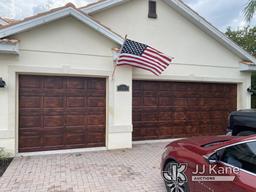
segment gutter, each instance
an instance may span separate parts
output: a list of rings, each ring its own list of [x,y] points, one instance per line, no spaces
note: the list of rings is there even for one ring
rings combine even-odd
[[[0,38],[0,54],[10,54],[19,55],[19,41],[17,40],[9,40],[5,39],[1,40]]]
[[[255,63],[253,64],[242,64],[241,62],[240,67],[240,71],[243,72],[256,72],[256,64]]]

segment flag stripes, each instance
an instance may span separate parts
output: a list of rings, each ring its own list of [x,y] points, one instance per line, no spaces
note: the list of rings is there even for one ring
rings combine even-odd
[[[130,40],[126,39],[118,59],[117,60],[117,64],[118,66],[125,65],[132,66],[147,70],[158,76],[167,68],[172,60],[172,59],[167,56],[161,52],[147,45],[143,44]]]

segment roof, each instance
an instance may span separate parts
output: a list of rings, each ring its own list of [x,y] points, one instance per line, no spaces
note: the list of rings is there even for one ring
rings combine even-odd
[[[10,24],[15,23],[19,21],[20,21],[20,20],[8,18],[1,18],[0,16],[0,19],[4,20],[6,23],[6,24]]]
[[[243,49],[238,45],[228,38],[225,34],[220,31],[201,16],[180,0],[162,0],[165,2],[171,7],[191,22],[198,27],[217,41],[224,46],[229,50],[238,56],[242,59],[247,61],[251,61],[252,63],[256,64],[256,58]],[[80,8],[83,12],[87,14],[91,14],[96,13],[115,6],[125,3],[132,0],[101,0],[97,2]]]
[[[0,26],[8,24],[8,23],[4,18],[0,17]]]
[[[5,38],[7,39],[0,39],[0,43],[4,43],[15,44],[19,42],[19,40],[15,39],[9,39]]]
[[[19,54],[19,40],[6,38],[2,38],[4,39],[0,39],[0,53],[9,54]],[[0,28],[4,26],[8,25],[14,22],[17,22],[17,20],[9,19],[0,17]]]
[[[69,3],[67,5],[42,13],[36,15],[31,17],[28,17],[20,21],[16,21],[0,27],[0,39],[5,38],[10,36],[27,30],[34,27],[62,18],[68,16],[72,16],[99,32],[108,38],[119,44],[122,44],[124,40],[121,36],[112,31],[95,20],[94,19],[78,9],[73,5],[73,4]]]
[[[80,10],[81,10],[87,14],[90,14],[102,11],[103,10],[116,6],[124,3],[129,1],[131,0],[100,0],[94,3],[88,4],[87,6],[81,7],[80,6]]]
[[[0,39],[0,53],[7,54],[17,54],[15,55],[19,54],[19,41],[15,39]]]
[[[122,37],[105,26],[101,24],[88,15],[122,4],[132,0],[101,0],[97,2],[78,9],[71,3],[68,3],[67,5],[30,17],[24,19],[20,21],[6,19],[0,18],[0,22],[5,22],[5,24],[0,25],[0,38],[7,38],[7,37],[40,25],[59,19],[70,15],[76,18],[115,42],[119,44],[122,44],[124,40]],[[212,37],[232,52],[240,57],[242,60],[249,61],[254,64],[256,64],[256,58],[251,55],[236,44],[220,31],[208,22],[206,20],[180,0],[163,0],[170,6],[206,33]]]

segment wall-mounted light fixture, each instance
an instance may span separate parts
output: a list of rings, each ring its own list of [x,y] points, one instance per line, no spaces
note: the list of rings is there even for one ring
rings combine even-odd
[[[0,88],[5,88],[6,84],[6,83],[1,77],[0,79]]]
[[[256,87],[250,87],[246,90],[252,95],[256,95]]]

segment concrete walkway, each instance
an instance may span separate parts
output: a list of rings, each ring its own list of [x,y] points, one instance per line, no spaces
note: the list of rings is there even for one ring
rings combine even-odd
[[[160,172],[160,161],[164,146],[168,143],[153,143],[151,144],[138,144],[133,146],[133,149],[95,152],[89,152],[77,154],[50,155],[46,156],[24,157],[15,158],[5,173],[0,179],[0,191],[3,192],[160,192],[165,191],[164,183],[163,183]]]

